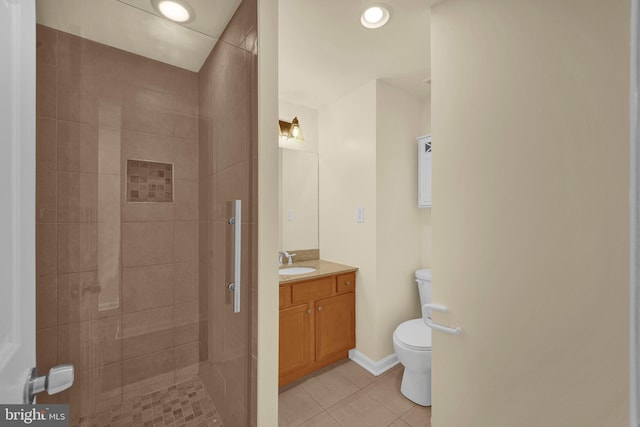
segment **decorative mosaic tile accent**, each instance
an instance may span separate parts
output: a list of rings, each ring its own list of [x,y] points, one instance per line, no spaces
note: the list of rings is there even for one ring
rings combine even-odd
[[[85,427],[137,426],[152,427],[163,426],[210,427],[223,427],[222,422],[201,380],[197,377],[193,379],[128,401],[104,411],[80,419],[78,424],[72,426]]]
[[[127,202],[173,202],[173,189],[174,185],[173,164],[130,159],[127,159],[127,182],[126,186],[127,198]]]

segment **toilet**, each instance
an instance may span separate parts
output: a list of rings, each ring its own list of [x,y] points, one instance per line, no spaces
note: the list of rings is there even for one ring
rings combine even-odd
[[[424,406],[431,406],[431,329],[424,322],[421,317],[403,322],[396,328],[393,334],[393,343],[396,355],[404,367],[404,372],[401,385],[401,393],[406,397],[417,404]],[[418,285],[421,307],[431,302],[431,269],[422,269],[415,272],[415,279]],[[431,310],[425,310],[425,314],[430,318]]]

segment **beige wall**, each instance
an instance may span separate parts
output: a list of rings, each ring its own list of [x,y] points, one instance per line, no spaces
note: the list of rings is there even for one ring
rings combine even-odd
[[[280,148],[279,153],[280,215],[280,226],[281,240],[279,246],[281,250],[290,251],[300,249],[318,249],[318,157],[317,153],[303,151],[284,148]]]
[[[294,117],[298,117],[305,141],[289,141],[285,138],[279,138],[279,200],[280,250],[318,249],[318,163],[319,119],[318,110],[289,102],[281,99],[279,103],[279,114],[280,120],[291,122]],[[289,220],[287,214],[290,209],[293,215],[293,220]]]
[[[378,80],[376,95],[376,206],[377,223],[376,228],[377,290],[376,294],[377,306],[376,318],[378,322],[376,352],[370,358],[378,360],[393,353],[392,335],[397,325],[403,321],[420,316],[419,296],[415,280],[415,271],[424,267],[422,235],[419,231],[424,225],[431,209],[418,209],[417,155],[418,151],[416,139],[424,125],[420,100]]]
[[[373,361],[377,361],[393,353],[392,332],[400,322],[419,315],[418,293],[413,278],[415,270],[424,266],[420,231],[427,217],[424,211],[417,208],[417,137],[424,125],[421,121],[423,108],[418,100],[382,82],[371,81],[320,110],[320,248],[322,258],[359,267],[356,312],[357,350]],[[356,207],[365,207],[365,223],[356,223]]]
[[[434,146],[433,271],[433,300],[451,307],[450,315],[438,314],[437,322],[464,327],[461,337],[433,333],[433,426],[628,426],[628,231],[629,1],[621,0],[603,2],[594,0],[515,2],[508,0],[453,0],[441,3],[432,10],[432,109]]]
[[[322,258],[359,267],[357,275],[356,326],[358,349],[368,355],[376,354],[376,316],[378,301],[376,295],[376,200],[375,187],[376,179],[375,164],[376,160],[375,109],[376,84],[373,80],[320,110],[320,132],[323,136],[319,148],[320,249]],[[356,207],[365,207],[365,223],[356,223]]]

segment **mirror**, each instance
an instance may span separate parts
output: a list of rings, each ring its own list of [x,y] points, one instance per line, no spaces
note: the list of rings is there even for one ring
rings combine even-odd
[[[319,249],[318,234],[318,153],[285,148],[279,148],[280,227],[280,250]]]

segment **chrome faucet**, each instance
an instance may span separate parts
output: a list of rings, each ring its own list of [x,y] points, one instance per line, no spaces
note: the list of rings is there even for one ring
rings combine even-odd
[[[280,253],[279,251],[279,255],[278,259],[279,265],[283,265],[284,263],[284,257],[288,258],[287,259],[287,264],[290,265],[293,263],[292,258],[292,257],[296,255],[297,254],[291,254],[286,251],[281,251]]]

